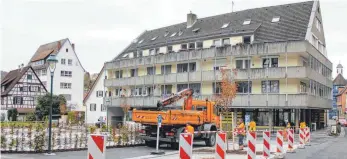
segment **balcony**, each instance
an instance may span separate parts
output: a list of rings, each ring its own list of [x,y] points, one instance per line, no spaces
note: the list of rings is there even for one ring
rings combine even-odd
[[[161,64],[166,63],[181,61],[195,60],[202,59],[218,57],[234,56],[261,55],[267,55],[272,54],[270,55],[286,53],[292,53],[307,52],[306,48],[309,43],[305,41],[292,41],[288,42],[265,43],[253,44],[249,44],[230,46],[216,47],[204,49],[196,50],[187,50],[174,53],[161,54],[154,56],[149,56],[141,57],[130,59],[123,59],[115,61],[108,62],[105,64],[107,69],[117,69],[145,65]]]
[[[302,66],[297,66],[299,67],[288,67],[287,70],[287,75],[286,73],[286,69],[285,67],[267,68],[251,68],[249,71],[250,79],[254,79],[271,78],[296,78],[306,78],[307,76],[307,68]],[[247,80],[248,78],[248,70],[246,69],[238,69],[236,79],[239,80]]]
[[[255,94],[246,95],[248,94],[237,94],[236,98],[233,101],[232,107],[237,108],[264,108],[275,109],[273,108],[280,109],[304,109],[311,108],[330,109],[332,100],[324,98],[305,94]],[[104,104],[111,107],[120,107],[121,105],[126,103],[133,107],[156,107],[157,101],[161,99],[161,97],[151,96],[145,97],[131,97],[127,98],[113,97],[104,97]],[[212,99],[212,95],[203,95],[198,98],[203,100],[207,98],[210,100]],[[183,104],[183,99],[174,105],[179,106]],[[248,106],[248,98],[250,102]]]

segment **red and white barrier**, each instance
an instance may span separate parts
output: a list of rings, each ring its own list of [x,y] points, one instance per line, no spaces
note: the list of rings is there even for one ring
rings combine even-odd
[[[192,150],[193,142],[193,138],[192,134],[188,133],[182,133],[180,134],[179,147],[179,153],[180,159],[192,159]]]
[[[266,159],[270,157],[270,131],[264,131],[263,134],[263,155],[264,159]]]
[[[277,154],[282,154],[284,153],[283,148],[283,130],[278,130],[277,132],[276,139],[276,143],[277,147],[276,150]]]
[[[216,145],[216,151],[215,149],[216,153],[216,159],[225,159],[226,155],[226,147],[227,149],[226,140],[226,133],[224,132],[219,132],[218,134],[217,132]]]
[[[247,136],[248,142],[247,157],[249,159],[256,159],[256,132],[250,132],[249,130],[248,134],[248,138]]]
[[[305,132],[305,128],[300,128],[299,133],[299,138],[300,136],[299,142],[300,140],[299,145],[299,147],[297,148],[304,149],[305,147],[305,140],[306,136]]]
[[[287,136],[288,140],[288,148],[287,152],[293,153],[294,151],[295,153],[294,149],[293,144],[294,146],[294,130],[292,129],[288,129],[288,134],[287,132],[288,138]]]
[[[305,134],[306,132],[305,141],[305,146],[311,146],[310,141],[310,129],[311,128],[307,127],[306,128]]]
[[[88,159],[105,159],[106,157],[105,153],[106,151],[106,138],[108,138],[104,135],[100,135],[92,134],[88,137]]]

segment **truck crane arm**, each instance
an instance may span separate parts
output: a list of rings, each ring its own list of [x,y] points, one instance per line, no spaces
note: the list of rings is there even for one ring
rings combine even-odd
[[[160,101],[158,101],[157,105],[158,109],[162,109],[162,107],[164,107],[168,105],[170,105],[179,100],[185,97],[187,97],[184,102],[184,106],[186,110],[191,110],[192,105],[192,101],[193,89],[189,88],[186,88],[179,92],[170,96],[170,97],[164,99]]]

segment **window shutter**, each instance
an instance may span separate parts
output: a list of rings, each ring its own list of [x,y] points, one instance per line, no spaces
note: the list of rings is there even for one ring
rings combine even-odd
[[[92,111],[92,104],[90,104],[90,111]]]
[[[20,104],[23,104],[23,97],[20,97]]]
[[[98,97],[98,91],[96,91],[96,97]]]
[[[15,100],[16,102],[16,97],[13,97],[13,104],[17,104],[16,103]]]
[[[103,93],[105,92],[101,91],[100,90],[101,94],[101,97],[103,97]]]

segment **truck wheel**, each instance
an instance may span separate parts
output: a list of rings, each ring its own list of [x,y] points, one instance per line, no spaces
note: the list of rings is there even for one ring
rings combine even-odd
[[[212,134],[211,134],[209,138],[205,140],[206,145],[211,147],[215,145],[216,139],[216,134],[214,133]]]
[[[146,139],[145,144],[146,146],[151,147],[156,147],[156,141],[147,141]]]

